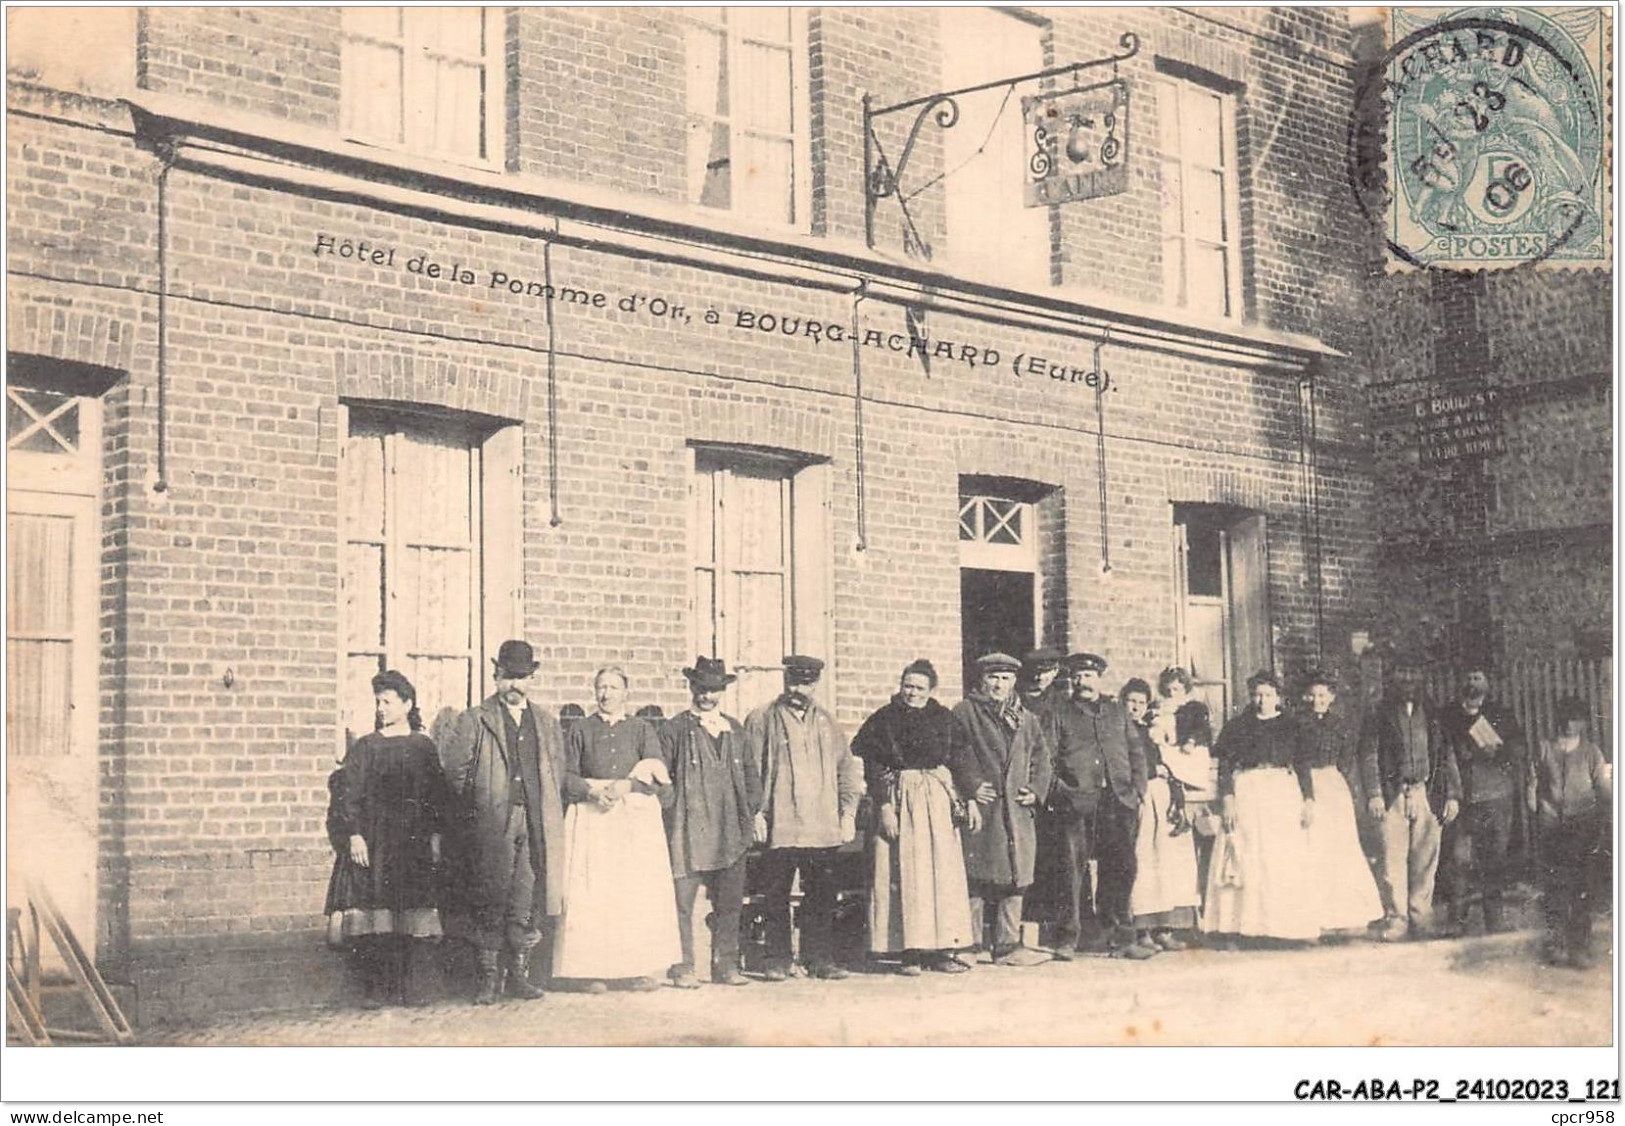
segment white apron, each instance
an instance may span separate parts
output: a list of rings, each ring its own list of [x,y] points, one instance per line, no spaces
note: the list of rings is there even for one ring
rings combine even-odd
[[[1168,819],[1171,797],[1169,781],[1155,776],[1148,781],[1145,797],[1141,805],[1136,840],[1136,874],[1131,896],[1131,914],[1137,917],[1156,915],[1183,907],[1195,908],[1200,905],[1197,862],[1193,831],[1174,837]]]
[[[590,802],[572,802],[565,815],[565,830],[563,914],[554,941],[553,974],[559,978],[614,979],[664,975],[681,957],[667,841],[659,801],[654,795],[631,793],[605,811]]]
[[[1319,903],[1309,851],[1308,833],[1302,826],[1302,796],[1295,771],[1283,768],[1254,768],[1234,775],[1235,833],[1218,833],[1209,867],[1207,896],[1200,927],[1205,932],[1309,941],[1320,938]],[[1235,865],[1226,863],[1226,851],[1234,842]],[[1225,874],[1233,868],[1238,882],[1227,882]]]
[[[1322,931],[1360,929],[1383,917],[1381,901],[1371,870],[1361,847],[1352,795],[1340,771],[1334,766],[1323,766],[1312,771],[1315,796],[1315,819],[1308,833],[1315,887],[1319,894],[1317,911]]]
[[[889,842],[877,832],[874,836],[874,866],[870,907],[870,949],[877,953],[896,953],[904,950],[951,951],[972,945],[970,912],[961,838],[952,818],[951,779],[945,766],[929,770],[904,770],[899,773],[896,804],[899,833],[897,842]]]

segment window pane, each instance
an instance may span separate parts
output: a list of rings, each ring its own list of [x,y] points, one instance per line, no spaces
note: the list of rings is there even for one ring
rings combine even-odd
[[[1163,281],[1164,302],[1171,305],[1183,304],[1184,249],[1182,241],[1177,238],[1165,238],[1162,243]]]
[[[1022,516],[1020,503],[990,498],[987,502],[987,510],[985,531],[987,542],[1019,546],[1022,542]]]
[[[1164,234],[1180,233],[1183,229],[1183,216],[1182,203],[1183,191],[1181,166],[1177,161],[1165,160],[1161,162],[1160,175],[1162,230]]]
[[[727,63],[723,32],[690,25],[685,28],[685,50],[687,70],[687,105],[691,112],[707,116],[726,116],[729,112]]]
[[[384,468],[383,435],[376,431],[361,430],[358,423],[348,437],[343,462],[343,480],[341,484],[342,522],[345,539],[379,541],[383,539],[384,516]]]
[[[398,143],[403,140],[402,103],[402,53],[400,48],[350,41],[345,43],[342,53],[342,128],[351,136],[388,143]]]
[[[399,461],[395,468],[398,498],[401,508],[403,536],[409,542],[468,543],[472,537],[472,516],[470,506],[472,455],[466,436],[419,431],[402,436],[399,445]]]
[[[69,641],[52,641],[11,639],[7,645],[7,746],[12,755],[34,757],[62,757],[70,752],[72,645]]]
[[[697,563],[715,563],[714,515],[715,495],[715,473],[709,469],[701,468],[696,470],[692,495],[693,506],[691,515],[692,557]]]
[[[740,108],[739,116],[744,125],[788,134],[793,130],[791,95],[791,57],[788,49],[747,43],[741,46],[738,62],[742,90],[749,92],[749,98]]]
[[[790,38],[790,9],[782,7],[764,8],[731,8],[729,14],[741,37],[768,40],[786,44]]]
[[[344,549],[342,588],[344,632],[347,646],[353,649],[375,649],[383,644],[383,597],[382,548],[376,545],[347,543]]]
[[[736,638],[733,657],[738,664],[750,666],[778,666],[786,650],[784,580],[780,575],[736,575],[733,580],[737,600],[730,617]]]
[[[400,39],[401,32],[402,9],[397,7],[347,7],[343,12],[343,30],[346,35],[363,35],[392,40]]]
[[[412,652],[441,654],[466,653],[470,647],[472,612],[470,604],[471,551],[435,548],[407,548],[396,581],[398,595],[391,607],[396,614],[393,649],[404,644],[404,649]]]
[[[1224,248],[1193,244],[1189,247],[1190,261],[1190,275],[1187,280],[1189,308],[1205,314],[1223,316],[1228,314],[1227,285],[1227,257]]]
[[[782,568],[784,520],[781,479],[735,475],[729,478],[724,498],[725,536],[736,544],[729,561],[732,566],[745,570],[776,569]]]
[[[1162,155],[1168,157],[1177,157],[1181,151],[1180,137],[1179,86],[1172,81],[1163,79],[1156,82],[1159,150]]]
[[[72,568],[73,521],[70,517],[13,513],[7,520],[7,552],[8,630],[13,633],[60,635],[65,638],[72,631],[72,603],[70,583]]]
[[[418,706],[426,727],[432,729],[440,711],[447,708],[460,712],[471,705],[470,676],[471,662],[465,657],[447,658],[421,657],[408,660],[402,670],[418,691]]]
[[[690,201],[706,206],[726,209],[731,206],[730,129],[726,122],[691,122],[688,131],[688,180]]]
[[[1218,597],[1223,594],[1221,534],[1218,526],[1210,520],[1196,520],[1185,525],[1187,570],[1187,590],[1190,595]]]
[[[1180,142],[1185,159],[1213,167],[1223,166],[1224,161],[1222,126],[1223,101],[1219,95],[1190,84],[1184,84],[1181,111]]]
[[[1224,178],[1222,173],[1193,169],[1189,194],[1190,234],[1200,239],[1216,243],[1225,241],[1224,216]]]
[[[477,160],[484,154],[483,133],[483,94],[484,66],[442,60],[426,73],[432,74],[431,87],[424,98],[415,100],[415,107],[421,116],[416,124],[415,143],[429,151]]]
[[[794,221],[792,185],[792,167],[793,149],[790,141],[747,135],[742,140],[741,162],[744,180],[741,184],[741,212],[749,217],[776,223],[789,223]]]
[[[482,52],[483,27],[485,14],[482,8],[415,8],[409,10],[409,18],[414,20],[414,33],[420,47],[465,56],[479,56]]]

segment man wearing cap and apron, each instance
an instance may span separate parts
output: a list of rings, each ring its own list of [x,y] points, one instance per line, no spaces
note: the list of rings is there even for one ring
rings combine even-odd
[[[764,979],[771,982],[786,980],[792,964],[790,897],[795,875],[800,872],[803,896],[799,915],[802,963],[813,977],[833,980],[850,976],[834,959],[833,936],[838,891],[835,867],[837,848],[855,839],[857,809],[864,789],[861,763],[850,752],[846,738],[832,716],[811,698],[810,690],[820,679],[824,662],[810,656],[792,655],[784,658],[784,692],[775,701],[755,710],[745,722],[747,745],[762,778],[762,815],[756,831],[768,848],[762,860],[768,956]]]
[[[963,833],[973,938],[979,947],[990,949],[996,965],[1027,966],[1048,961],[1048,955],[1023,946],[1021,928],[1023,897],[1033,881],[1036,850],[1035,814],[1050,787],[1051,757],[1049,744],[1037,717],[1023,706],[1015,687],[1021,663],[1009,655],[995,652],[978,659],[979,687],[954,708],[956,738],[955,759],[964,763],[965,784],[974,784],[969,796],[982,810],[981,826]],[[986,913],[990,908],[995,917],[991,942],[986,941]]]
[[[554,716],[532,705],[526,696],[537,665],[530,644],[513,639],[502,643],[494,663],[495,694],[460,716],[441,750],[441,762],[455,802],[445,841],[448,931],[461,930],[477,950],[480,974],[475,1004],[493,1004],[504,991],[523,999],[540,999],[543,990],[530,979],[530,955],[540,941],[543,919],[562,913],[564,838],[562,784],[564,765],[559,726]]]

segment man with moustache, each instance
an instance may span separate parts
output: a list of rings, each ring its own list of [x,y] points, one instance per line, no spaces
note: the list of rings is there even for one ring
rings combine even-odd
[[[1159,947],[1137,940],[1130,903],[1137,865],[1135,847],[1139,810],[1149,778],[1143,746],[1125,710],[1099,687],[1108,662],[1096,653],[1075,653],[1065,660],[1073,693],[1070,700],[1055,705],[1048,725],[1054,744],[1054,776],[1046,808],[1057,830],[1053,838],[1061,851],[1059,869],[1063,880],[1062,913],[1054,950],[1058,960],[1070,960],[1081,941],[1087,949],[1104,949],[1117,956],[1141,961],[1159,952]],[[1091,895],[1089,861],[1095,860],[1098,873],[1096,894]]]
[[[977,660],[978,688],[952,710],[956,720],[954,760],[962,764],[963,782],[981,811],[980,826],[965,828],[963,840],[970,899],[972,936],[978,947],[989,949],[996,965],[1023,967],[1048,962],[1048,956],[1023,945],[1021,927],[1023,899],[1034,878],[1036,843],[1035,814],[1050,788],[1051,751],[1038,717],[1023,706],[1015,687],[1020,661],[997,651]],[[987,910],[994,912],[991,942],[985,939]]]
[[[804,895],[796,918],[801,932],[800,958],[811,977],[832,980],[847,978],[850,972],[836,962],[833,946],[838,887],[835,865],[838,848],[855,840],[857,808],[864,791],[862,763],[850,753],[846,737],[831,714],[812,699],[811,692],[822,676],[823,661],[810,656],[790,655],[783,658],[784,691],[776,700],[752,712],[745,722],[746,740],[762,779],[762,805],[766,850],[762,860],[768,952],[764,981],[785,981],[792,967],[790,897],[798,870]]]
[[[522,999],[540,999],[544,992],[530,977],[530,955],[540,941],[543,921],[562,912],[564,844],[562,786],[564,761],[558,721],[527,700],[537,663],[529,643],[511,639],[502,643],[494,663],[495,694],[461,714],[441,751],[442,766],[455,801],[444,848],[448,882],[446,914],[473,944],[478,954],[479,982],[474,1004],[494,1004],[504,992]]]
[[[750,983],[740,972],[739,955],[740,924],[749,849],[766,839],[766,823],[760,813],[762,795],[759,774],[742,726],[719,709],[722,693],[736,678],[719,658],[697,657],[694,666],[683,670],[692,697],[690,708],[666,721],[659,731],[660,750],[672,782],[671,804],[666,808],[666,828],[675,890],[682,961],[668,972],[673,984],[680,989],[700,988],[694,963],[693,916],[697,894],[703,885],[711,906],[711,982],[739,987]]]
[[[1507,706],[1491,698],[1489,672],[1483,663],[1475,663],[1464,672],[1460,701],[1440,709],[1439,719],[1440,739],[1459,770],[1461,789],[1460,817],[1442,833],[1439,873],[1440,890],[1450,903],[1450,929],[1460,933],[1468,922],[1469,894],[1476,890],[1481,898],[1486,934],[1508,930],[1503,904],[1505,886],[1510,880],[1508,853],[1514,825],[1514,802],[1524,793],[1528,769],[1527,749],[1521,728]]]
[[[1380,937],[1385,941],[1428,938],[1432,934],[1434,886],[1440,854],[1441,824],[1448,825],[1458,817],[1461,786],[1454,759],[1443,746],[1432,711],[1421,699],[1421,668],[1413,658],[1402,656],[1396,659],[1389,689],[1364,722],[1358,763],[1370,816],[1380,821],[1383,847],[1379,890],[1386,915]]]

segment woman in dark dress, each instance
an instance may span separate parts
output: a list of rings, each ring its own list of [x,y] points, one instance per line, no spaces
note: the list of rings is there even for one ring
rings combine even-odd
[[[1316,941],[1320,935],[1318,898],[1315,892],[1308,833],[1315,814],[1313,778],[1299,751],[1299,727],[1282,713],[1280,687],[1273,674],[1261,672],[1248,679],[1253,705],[1225,726],[1215,745],[1223,827],[1215,843],[1201,923],[1203,932],[1297,941]]]
[[[916,977],[926,968],[945,973],[961,973],[969,967],[952,957],[954,951],[973,944],[967,882],[956,807],[979,819],[955,781],[950,758],[955,747],[953,714],[930,697],[939,679],[930,661],[917,660],[904,669],[896,696],[867,720],[852,743],[853,753],[864,760],[868,790],[878,812],[878,833],[873,842],[873,871],[869,926],[871,951],[877,955],[901,955],[900,973]]]
[[[327,826],[337,854],[326,900],[329,943],[353,951],[367,1008],[390,1003],[422,1003],[422,992],[416,983],[425,945],[442,935],[437,905],[436,882],[442,812],[446,807],[446,786],[434,743],[423,732],[414,687],[401,673],[391,670],[373,677],[377,730],[354,744],[330,783],[331,805]]]

